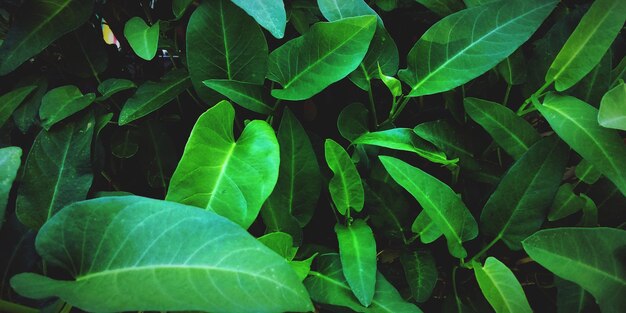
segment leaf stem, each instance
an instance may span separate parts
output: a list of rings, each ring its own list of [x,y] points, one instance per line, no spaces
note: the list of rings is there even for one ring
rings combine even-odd
[[[35,313],[40,311],[30,307],[0,299],[0,311],[4,312],[25,313]]]
[[[533,97],[538,98],[553,82],[553,80],[547,82],[528,98],[525,100],[516,112],[518,116],[521,116],[521,113],[525,111],[526,107],[530,104]]]
[[[512,87],[512,85],[511,84],[507,84],[507,89],[506,87],[505,95],[503,100],[503,104],[502,105],[506,107],[509,99],[510,94]]]
[[[458,269],[458,266],[454,266],[454,267],[452,271],[452,282],[453,290],[457,307],[457,312],[462,312],[461,303],[460,299],[458,295],[457,287],[456,282],[456,273]]]
[[[501,235],[498,235],[489,243],[481,250],[475,255],[467,262],[463,263],[462,266],[468,268],[472,262],[476,260],[484,254],[502,238]]]
[[[378,126],[378,122],[376,108],[375,103],[373,97],[372,86],[370,82],[368,90],[368,95],[370,107],[371,117],[372,115],[372,120],[374,128],[375,130]]]

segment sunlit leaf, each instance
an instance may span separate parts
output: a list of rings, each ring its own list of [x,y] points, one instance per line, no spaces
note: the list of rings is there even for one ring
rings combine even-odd
[[[622,82],[605,94],[602,98],[598,115],[598,123],[604,127],[622,130],[626,130],[626,83]]]
[[[325,140],[325,158],[328,165],[334,174],[329,183],[329,191],[334,204],[338,212],[343,215],[349,214],[350,209],[360,212],[363,208],[364,202],[364,191],[360,176],[355,166],[347,153],[342,146],[331,139]]]
[[[521,285],[512,272],[507,266],[494,257],[488,257],[485,262],[484,267],[475,262],[473,267],[477,281],[485,297],[494,309],[496,313],[529,313],[533,312],[527,300]]]

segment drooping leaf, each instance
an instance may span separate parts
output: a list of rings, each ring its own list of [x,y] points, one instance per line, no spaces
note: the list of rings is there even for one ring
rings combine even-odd
[[[425,211],[424,210],[419,213],[417,217],[414,221],[411,227],[412,232],[418,234],[421,242],[425,244],[432,243],[443,235],[442,231],[441,231]]]
[[[256,218],[262,205],[272,191],[277,181],[279,169],[279,146],[273,130],[266,122],[258,120],[248,123],[238,140],[235,140],[233,132],[234,108],[226,101],[221,101],[201,115],[192,130],[181,159],[171,179],[166,199],[167,200],[208,209],[228,218],[245,228],[249,227]]]
[[[593,165],[584,159],[582,159],[576,167],[575,170],[575,174],[578,179],[583,182],[590,185],[595,183],[601,178],[601,173],[596,169],[595,169]]]
[[[283,38],[287,20],[283,0],[232,0],[232,2],[241,8],[254,18],[256,22],[271,33],[275,37],[279,39]]]
[[[414,97],[448,91],[479,76],[499,63],[511,54],[532,35],[559,2],[552,0],[513,0],[511,1],[499,1],[463,10],[443,18],[429,29],[412,48],[407,57],[408,68],[399,72],[399,77],[412,88],[408,96]]]
[[[141,17],[133,17],[125,23],[124,30],[124,35],[133,51],[141,58],[145,60],[151,60],[155,57],[157,50],[159,39],[160,22],[158,21],[151,26],[147,25]]]
[[[335,228],[339,245],[339,253],[342,267],[345,278],[352,291],[361,304],[367,307],[371,304],[374,296],[376,280],[377,258],[376,243],[371,229],[364,220],[356,219],[351,225],[345,226],[337,224]]]
[[[529,313],[533,312],[524,293],[522,287],[511,270],[507,266],[497,259],[493,257],[488,257],[485,262],[484,267],[475,262],[473,267],[476,278],[484,296],[489,302],[494,309],[496,313]]]
[[[38,229],[57,212],[65,206],[76,201],[84,200],[91,185],[93,178],[91,166],[91,145],[95,121],[90,113],[78,119],[50,131],[42,130],[36,138],[25,161],[24,172],[17,196],[16,205],[16,214],[20,221],[29,228]]]
[[[446,16],[451,14],[464,8],[461,0],[414,0],[421,4],[425,7],[432,11],[441,16]]]
[[[30,0],[23,3],[19,9],[0,49],[0,76],[10,73],[27,60],[36,55],[60,37],[84,24],[91,15],[95,2],[91,0],[52,0],[48,1]]]
[[[603,127],[621,130],[626,130],[626,83],[622,82],[606,93],[602,98],[598,115],[598,123]]]
[[[569,153],[566,145],[555,136],[544,139],[532,146],[507,172],[482,209],[481,218],[481,232],[503,240],[509,248],[516,250],[521,249],[520,241],[538,230],[545,218],[559,187],[565,168]]]
[[[18,147],[12,147],[0,148],[0,177],[3,177],[0,180],[0,228],[1,228],[5,218],[5,211],[8,200],[9,194],[21,163],[22,150]]]
[[[190,17],[186,32],[186,53],[188,69],[194,88],[202,100],[206,103],[211,104],[221,99],[201,82],[210,79],[224,79],[233,80],[255,84],[262,84],[267,72],[268,46],[262,31],[256,22],[241,9],[228,0],[218,0],[214,1],[203,1]],[[256,3],[258,0],[246,0],[246,2]]]
[[[38,86],[26,86],[24,87],[16,88],[0,97],[0,126],[1,128],[4,124],[11,116],[17,108]]]
[[[293,246],[293,239],[289,234],[281,232],[272,232],[262,236],[258,238],[259,241],[282,257],[289,261],[293,259],[297,252],[298,248]]]
[[[42,99],[41,106],[39,110],[39,115],[42,121],[42,127],[47,130],[48,130],[55,124],[89,106],[95,99],[95,93],[90,93],[83,95],[77,87],[73,85],[68,85],[66,86],[58,87],[47,92]]]
[[[413,252],[405,253],[400,256],[400,261],[404,270],[405,276],[410,288],[414,300],[421,303],[427,301],[430,297],[437,282],[438,276],[438,272],[435,264],[435,260],[431,253],[424,251],[415,251]]]
[[[496,143],[515,159],[519,159],[529,148],[529,147],[540,139],[539,134],[530,124],[506,107],[494,102],[473,98],[465,98],[464,101],[466,111],[469,116],[486,130],[492,137]]]
[[[527,71],[527,67],[525,59],[521,49],[518,49],[512,54],[499,64],[498,63],[497,69],[499,73],[509,85],[517,85],[522,84],[526,81]]]
[[[288,100],[302,100],[307,99],[318,93],[331,84],[345,77],[357,68],[365,56],[376,27],[376,18],[372,16],[359,16],[326,23],[317,23],[306,33],[302,36],[287,42],[270,54],[268,79],[280,83],[284,89],[272,89],[272,95],[277,98]]]
[[[132,196],[93,199],[68,206],[46,224],[38,234],[36,244],[38,251],[47,262],[66,269],[72,274],[74,280],[56,280],[32,273],[16,275],[10,283],[19,294],[32,298],[59,297],[72,305],[87,311],[158,311],[195,310],[219,312],[259,312],[308,311],[313,309],[304,287],[285,260],[256,240],[237,225],[214,213],[175,203]]]
[[[145,116],[157,110],[172,100],[186,89],[190,87],[190,79],[188,73],[182,69],[177,69],[169,72],[163,76],[159,82],[149,81],[143,84],[136,90],[135,94],[126,101],[120,113],[118,124],[121,126],[127,124],[135,120]]]
[[[559,136],[573,149],[616,185],[621,192],[626,195],[626,172],[622,169],[626,168],[626,146],[616,130],[602,128],[597,121],[598,110],[577,98],[550,93],[545,98],[543,104],[538,106],[539,110]]]
[[[334,175],[329,182],[329,191],[334,204],[338,212],[343,215],[349,214],[349,210],[353,209],[358,212],[362,210],[364,203],[364,191],[360,176],[350,157],[341,145],[331,139],[326,139],[325,144],[325,158],[328,165]]]
[[[557,295],[556,299],[557,303],[557,313],[580,313],[598,311],[597,306],[592,296],[577,284],[567,280],[565,280],[557,276],[554,280],[557,290]]]
[[[623,261],[623,250],[626,245],[626,231],[619,229],[601,227],[589,228],[562,227],[558,228],[542,230],[525,239],[523,243],[524,249],[531,258],[561,278],[574,282],[592,294],[603,312],[607,313],[616,312],[621,312],[626,305],[626,298],[622,295],[626,294],[626,272]]]
[[[478,233],[478,228],[475,220],[459,196],[447,185],[427,173],[400,160],[386,156],[379,157],[385,168],[396,182],[408,191],[418,201],[425,211],[435,224],[443,233],[447,240],[450,254],[458,258],[463,258],[467,256],[467,251],[463,248],[462,243],[475,238]]]
[[[219,79],[203,80],[204,85],[223,95],[235,103],[250,110],[263,114],[270,114],[274,109],[268,104],[268,100],[265,96],[263,86],[239,81]]]
[[[46,94],[48,86],[48,82],[46,78],[42,76],[28,76],[19,81],[16,87],[33,86],[38,86],[22,103],[13,113],[13,119],[17,127],[22,133],[26,133],[36,121],[43,96]]]
[[[555,82],[556,91],[564,91],[571,87],[591,71],[600,61],[622,28],[626,19],[626,2],[619,0],[599,0],[593,2],[591,6],[565,44],[550,67],[545,77],[546,83]]]
[[[584,204],[584,200],[573,192],[574,187],[570,184],[567,183],[560,186],[556,194],[548,215],[548,221],[555,221],[566,217],[579,211],[583,208]]]
[[[342,137],[352,142],[360,136],[369,132],[368,120],[369,112],[362,103],[352,103],[342,109],[337,120],[337,127]]]
[[[122,91],[135,88],[137,87],[134,82],[126,79],[111,78],[104,81],[98,85],[98,92],[102,95],[95,100],[97,101],[103,101],[109,98],[115,94]]]
[[[193,0],[173,0],[172,3],[172,11],[176,19],[180,19],[184,14],[187,10],[190,5],[192,4]]]

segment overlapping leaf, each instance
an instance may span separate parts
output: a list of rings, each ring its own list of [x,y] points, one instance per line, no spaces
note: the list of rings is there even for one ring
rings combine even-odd
[[[328,165],[334,174],[329,183],[329,187],[330,195],[338,212],[343,215],[349,214],[350,209],[360,212],[363,208],[364,202],[364,191],[360,176],[355,166],[346,151],[337,143],[331,139],[325,140],[325,158]]]
[[[377,258],[376,243],[372,231],[365,221],[357,219],[351,225],[345,226],[337,224],[335,228],[339,245],[339,253],[342,267],[346,280],[352,291],[362,305],[367,307],[371,304],[374,296],[376,281],[376,256]]]

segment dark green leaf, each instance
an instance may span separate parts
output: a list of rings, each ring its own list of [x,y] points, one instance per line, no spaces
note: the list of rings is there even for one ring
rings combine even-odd
[[[599,106],[603,95],[609,91],[611,82],[611,62],[613,54],[612,54],[610,49],[600,61],[585,77],[572,87],[571,94],[572,95],[596,107]]]
[[[446,16],[460,10],[464,8],[463,3],[459,0],[414,0],[421,4],[425,7],[432,11],[441,16]]]
[[[593,184],[599,180],[601,176],[601,174],[598,170],[594,168],[595,167],[583,158],[576,167],[575,170],[576,177],[581,181],[587,184]]]
[[[95,93],[90,93],[83,95],[77,87],[73,85],[68,85],[53,89],[47,92],[42,99],[41,106],[39,110],[39,115],[42,121],[42,127],[48,131],[52,126],[77,112],[81,111],[95,101]]]
[[[351,225],[345,226],[337,224],[335,228],[339,245],[339,251],[342,267],[346,280],[352,291],[362,305],[369,306],[372,302],[374,296],[376,280],[376,259],[377,257],[376,244],[372,231],[365,221],[357,219]]]
[[[394,188],[393,181],[386,183],[382,183],[374,180],[364,185],[365,189],[365,206],[369,209],[369,213],[371,218],[371,222],[375,229],[377,234],[385,234],[391,237],[406,240],[404,233],[409,228],[408,224],[410,220],[409,204],[405,197],[398,188]]]
[[[98,85],[98,92],[102,95],[95,100],[97,101],[103,101],[109,98],[115,94],[122,91],[135,88],[137,87],[134,82],[126,79],[111,78],[104,81]]]
[[[369,112],[362,103],[352,103],[342,109],[337,120],[337,127],[342,137],[352,142],[360,136],[369,132],[368,121]]]
[[[24,100],[22,104],[13,112],[13,119],[17,127],[22,133],[26,133],[37,120],[39,110],[43,96],[46,94],[48,86],[48,82],[46,78],[42,76],[29,76],[17,83],[20,87],[32,85],[37,86],[34,92]]]
[[[231,80],[217,79],[203,81],[203,84],[228,98],[233,102],[247,109],[264,114],[270,114],[274,109],[268,104],[268,100],[262,86],[250,83]]]
[[[405,276],[411,290],[413,298],[418,302],[426,302],[430,297],[437,282],[438,276],[438,272],[436,267],[435,260],[431,253],[424,251],[414,251],[416,252],[405,253],[400,256],[400,261],[404,270]]]
[[[190,5],[192,4],[193,0],[173,0],[172,3],[172,11],[176,19],[180,19],[184,14]]]
[[[517,85],[522,84],[526,81],[527,71],[527,67],[525,59],[521,49],[518,49],[512,54],[499,64],[498,63],[497,69],[499,73],[509,85]]]
[[[556,194],[548,215],[548,221],[555,221],[566,217],[579,211],[583,208],[585,201],[580,197],[573,193],[573,189],[574,187],[570,184],[562,184],[559,188]]]
[[[1,128],[4,124],[11,116],[17,108],[38,86],[26,86],[24,87],[17,88],[1,96],[0,97],[0,126]]]
[[[326,139],[325,144],[325,158],[328,165],[334,174],[329,183],[329,191],[334,204],[338,212],[343,215],[349,215],[349,210],[353,209],[358,212],[362,210],[364,203],[364,191],[360,176],[355,166],[346,151],[337,143],[331,139]]]
[[[18,147],[8,147],[4,148],[0,148],[0,177],[3,177],[0,180],[0,229],[4,221],[5,211],[9,196],[9,194],[21,163],[22,150]]]
[[[557,313],[581,313],[598,311],[592,296],[577,284],[567,280],[562,279],[557,276],[554,280],[557,290]]]

